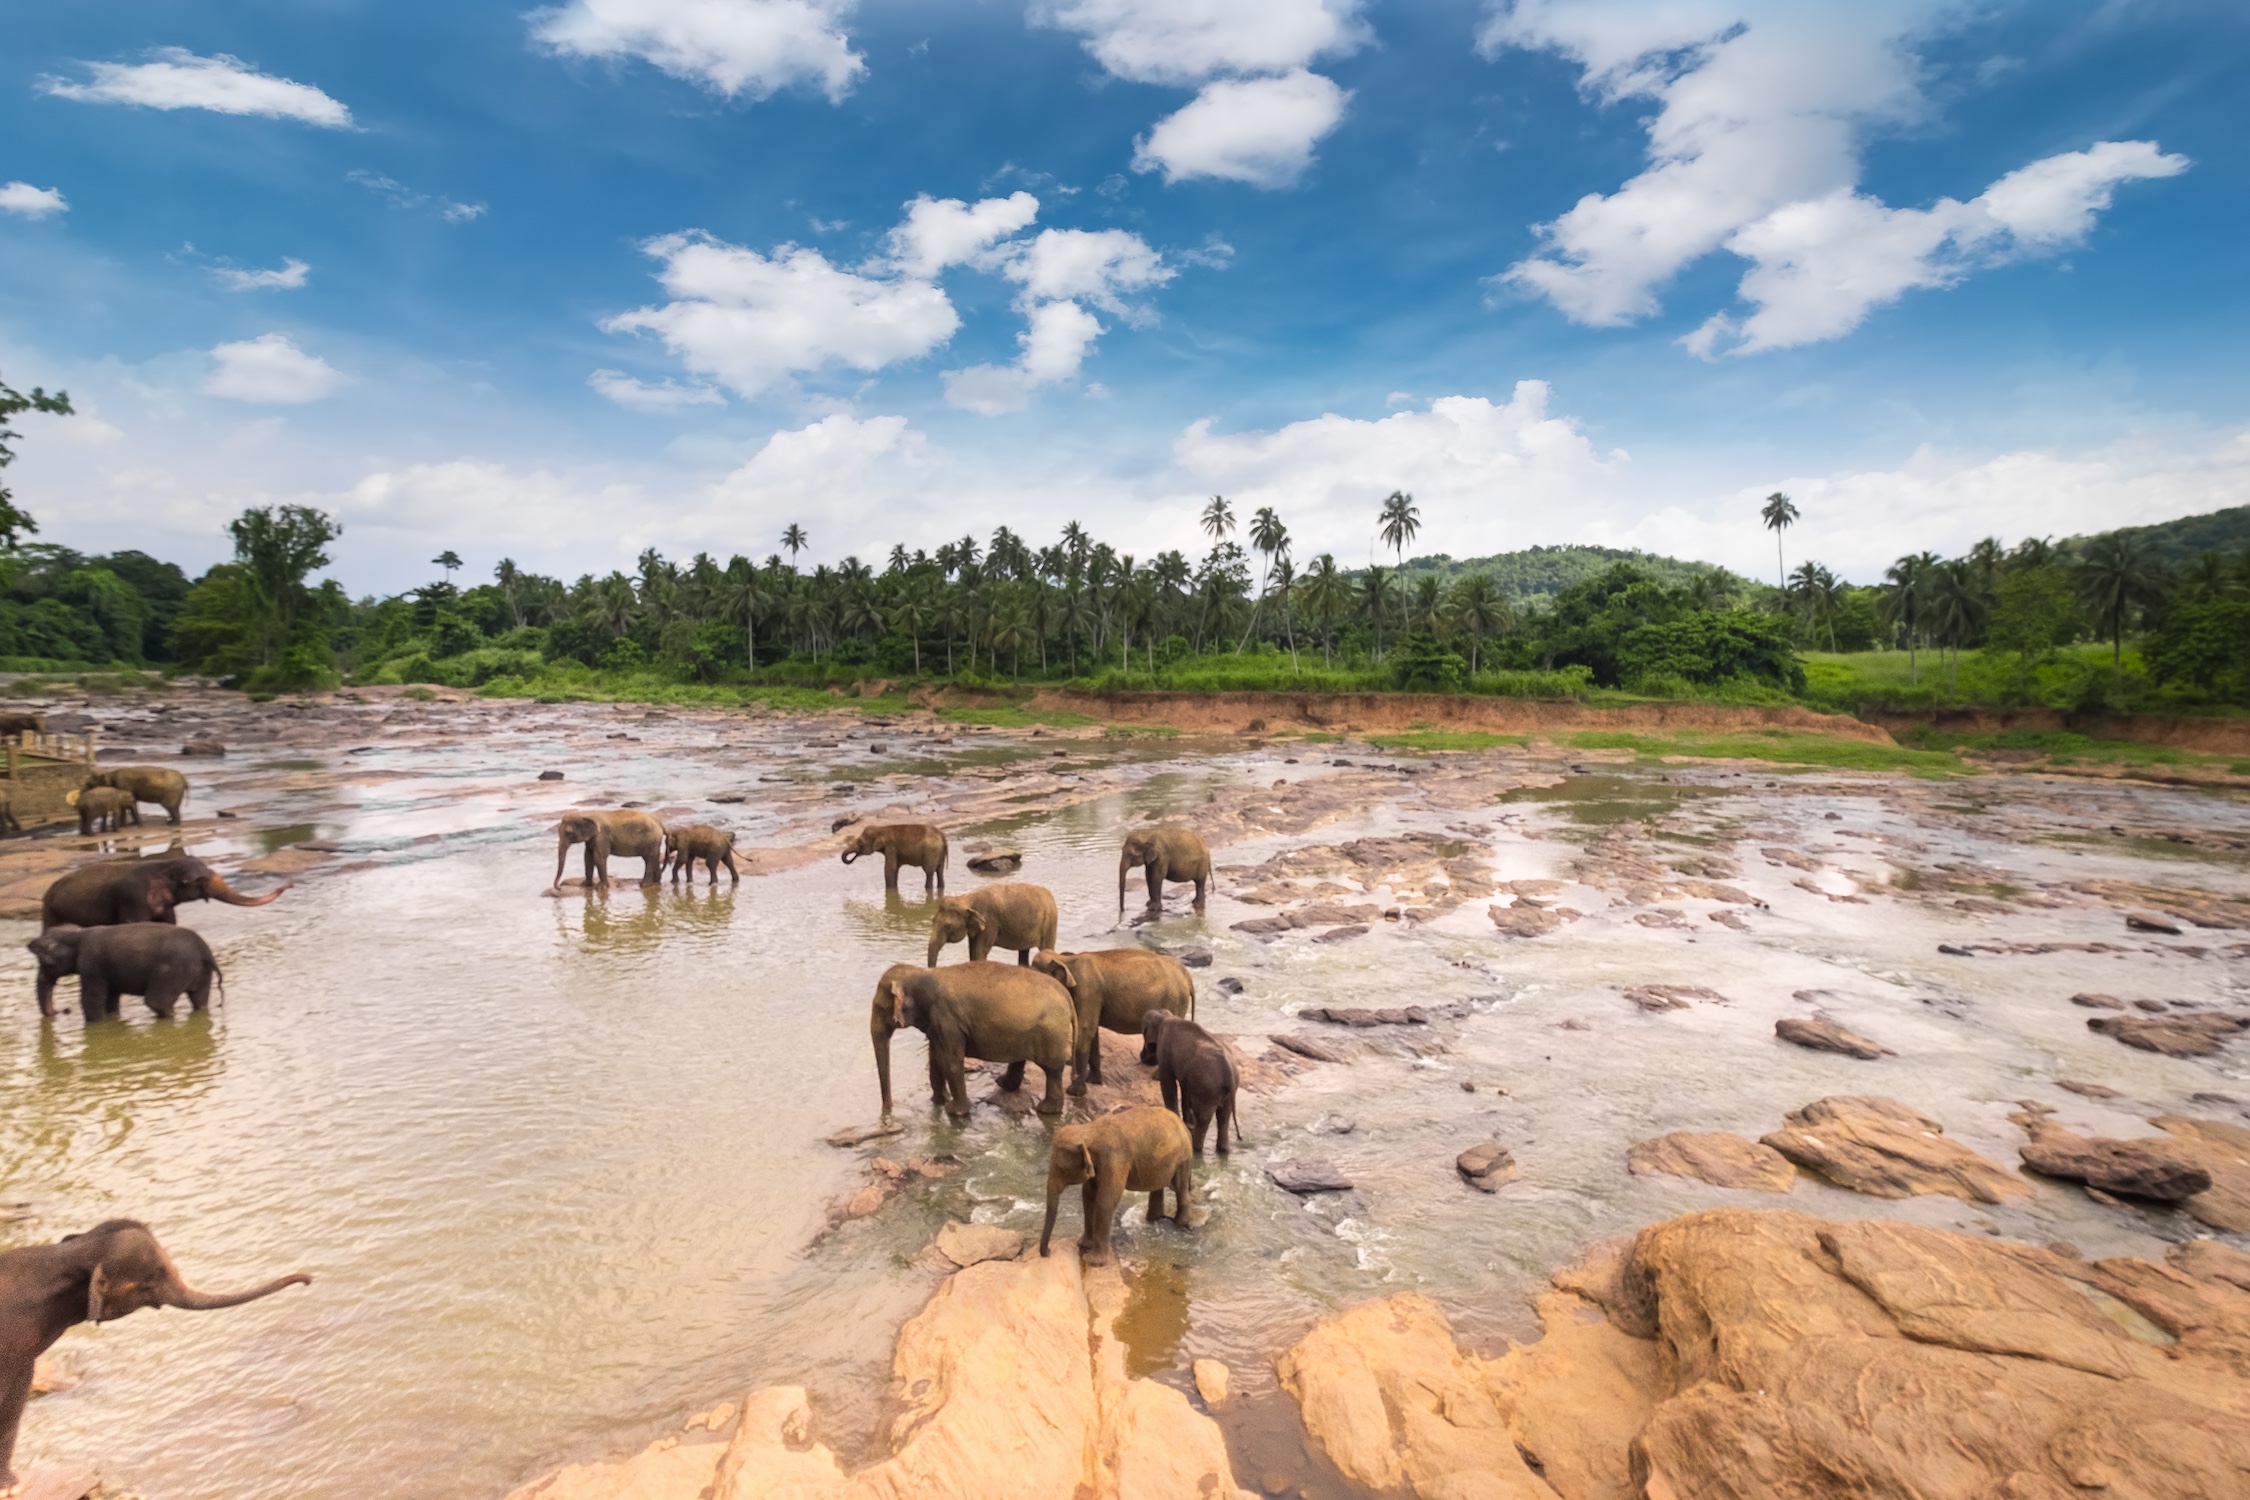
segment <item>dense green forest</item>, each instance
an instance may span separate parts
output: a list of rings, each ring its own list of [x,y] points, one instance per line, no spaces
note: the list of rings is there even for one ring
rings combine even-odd
[[[0,491],[0,668],[120,664],[198,671],[258,692],[354,683],[425,683],[536,695],[662,684],[823,686],[883,676],[1003,684],[1068,680],[1098,687],[1396,689],[1547,695],[1603,693],[1853,706],[1863,700],[2045,704],[2082,709],[2250,707],[2250,508],[2068,541],[1980,542],[1961,557],[1902,556],[1876,585],[1848,584],[1815,560],[1799,562],[1781,588],[1697,563],[1591,547],[1543,547],[1466,562],[1404,554],[1422,530],[1413,498],[1396,492],[1379,505],[1378,528],[1395,561],[1345,569],[1327,552],[1299,561],[1284,520],[1270,507],[1241,520],[1222,496],[1204,506],[1202,550],[1128,554],[1073,521],[1042,545],[1002,528],[923,551],[896,544],[879,560],[799,565],[812,539],[791,523],[766,558],[642,554],[634,570],[563,581],[501,560],[487,581],[457,581],[461,558],[441,553],[431,582],[393,597],[351,599],[335,580],[315,582],[341,529],[324,513],[298,505],[248,510],[228,527],[236,556],[196,578],[136,550],[93,556],[23,539],[37,524]],[[67,410],[67,398],[0,390],[0,464],[16,412]],[[1854,674],[1851,653],[1904,651],[1905,681]],[[1760,514],[1781,549],[1797,511],[1777,493]]]

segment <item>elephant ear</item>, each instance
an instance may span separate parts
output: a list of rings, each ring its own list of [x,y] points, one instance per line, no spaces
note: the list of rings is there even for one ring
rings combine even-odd
[[[982,937],[990,927],[990,923],[983,912],[971,907],[966,914],[966,925],[971,936]]]
[[[170,880],[160,875],[147,882],[145,901],[152,920],[160,920],[175,909],[176,895]]]
[[[87,1321],[98,1324],[103,1321],[108,1280],[105,1268],[97,1263],[90,1276],[86,1316]]]
[[[894,980],[889,986],[893,1001],[893,1021],[894,1029],[903,1029],[910,1024],[907,1017],[908,1001],[901,983]]]

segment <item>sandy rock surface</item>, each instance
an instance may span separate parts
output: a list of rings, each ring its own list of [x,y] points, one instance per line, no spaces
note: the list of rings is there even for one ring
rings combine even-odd
[[[2018,1177],[1943,1136],[1943,1125],[1896,1101],[1874,1096],[1836,1096],[1820,1100],[1788,1114],[1786,1127],[1761,1139],[1800,1168],[1842,1187],[1882,1198],[1904,1198],[1927,1193],[1943,1193],[1975,1202],[1995,1203],[2029,1194],[2030,1188]]]
[[[1786,1193],[1794,1186],[1798,1174],[1789,1159],[1768,1145],[1726,1132],[1676,1132],[1635,1143],[1628,1151],[1627,1168],[1636,1175],[1674,1175],[1694,1178],[1716,1186]]]
[[[1788,1017],[1775,1022],[1775,1033],[1783,1040],[1815,1050],[1828,1051],[1865,1060],[1895,1055],[1892,1050],[1850,1031],[1827,1019]]]

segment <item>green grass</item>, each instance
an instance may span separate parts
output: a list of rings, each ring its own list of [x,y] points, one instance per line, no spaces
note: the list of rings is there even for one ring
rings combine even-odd
[[[1074,728],[1095,725],[1101,721],[1077,713],[1058,709],[1039,709],[1023,705],[993,705],[987,706],[940,708],[936,717],[947,722],[1003,728],[1049,727],[1054,728]]]
[[[1797,730],[1763,730],[1728,734],[1653,734],[1607,731],[1583,731],[1559,737],[1575,749],[1632,751],[1640,759],[1653,761],[1667,757],[1758,760],[1776,764],[1840,770],[1905,771],[1918,776],[1969,775],[1970,769],[1955,755],[1941,751],[1905,748]]]
[[[1368,743],[1381,748],[1426,751],[1481,751],[1503,746],[1523,746],[1528,744],[1529,736],[1470,731],[1411,730],[1404,733],[1368,736]]]

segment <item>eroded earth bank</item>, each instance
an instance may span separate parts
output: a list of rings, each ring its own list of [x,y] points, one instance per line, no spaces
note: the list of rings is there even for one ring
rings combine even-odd
[[[242,889],[297,882],[269,908],[186,908],[226,966],[227,998],[205,1017],[39,1024],[18,944],[0,1131],[14,1244],[133,1213],[211,1278],[282,1259],[318,1273],[310,1293],[218,1319],[143,1319],[57,1346],[66,1388],[33,1403],[20,1456],[101,1467],[109,1485],[155,1496],[344,1496],[370,1492],[597,1497],[1363,1495],[1545,1497],[2230,1495],[2250,1492],[2250,807],[2235,793],[2000,774],[1937,781],[1522,749],[1418,755],[1346,740],[982,728],[945,722],[346,696],[262,705],[185,692],[48,704],[101,725],[106,759],[181,765],[194,784],[179,838]],[[1120,1220],[1118,1266],[1080,1268],[1072,1194],[1052,1259],[1037,1256],[1047,1128],[988,1074],[965,1126],[909,1088],[881,1121],[866,1033],[870,987],[887,963],[919,960],[929,905],[835,859],[849,818],[937,821],[954,835],[953,893],[978,884],[964,857],[1007,848],[1059,899],[1065,947],[1155,945],[1197,966],[1199,1017],[1243,1062],[1242,1141],[1197,1165],[1195,1228]],[[547,890],[563,810],[627,804],[732,826],[751,855],[741,887],[613,891]],[[1179,891],[1148,921],[1137,875],[1120,918],[1114,853],[1125,830],[1158,819],[1201,829],[1222,865],[1202,917]],[[173,836],[155,810],[119,840],[37,837],[0,843],[0,895],[21,938],[61,868]],[[1154,1098],[1133,1048],[1114,1037],[1084,1112]],[[919,1041],[900,1038],[897,1077],[920,1078]]]

